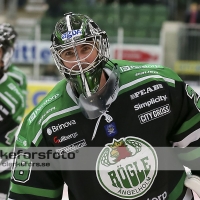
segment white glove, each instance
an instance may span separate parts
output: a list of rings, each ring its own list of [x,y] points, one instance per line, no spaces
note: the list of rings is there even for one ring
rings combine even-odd
[[[200,177],[193,175],[187,175],[184,183],[186,187],[190,188],[192,190],[200,197]]]

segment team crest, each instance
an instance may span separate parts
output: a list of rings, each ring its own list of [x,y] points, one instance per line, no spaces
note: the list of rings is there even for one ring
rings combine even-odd
[[[112,137],[116,135],[117,133],[117,131],[116,126],[114,122],[111,123],[104,126],[106,133],[108,137]]]
[[[128,137],[124,138],[120,138],[119,140],[113,139],[113,142],[105,145],[98,157],[96,164],[96,175],[99,182],[102,187],[108,192],[113,195],[123,199],[135,199],[145,194],[151,187],[157,174],[158,166],[158,159],[156,153],[154,149],[150,144],[143,140],[139,138],[135,137]]]

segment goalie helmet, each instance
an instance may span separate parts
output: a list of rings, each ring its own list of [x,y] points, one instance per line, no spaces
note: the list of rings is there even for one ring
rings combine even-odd
[[[10,64],[12,56],[13,56],[13,43],[10,37],[10,35],[7,31],[3,31],[5,30],[0,28],[0,47],[2,48],[3,52],[3,57],[2,59],[4,67],[4,70],[6,70]]]
[[[2,29],[9,34],[9,38],[11,41],[13,45],[14,46],[16,42],[18,35],[14,28],[11,24],[7,23],[4,23],[0,24],[0,29]]]
[[[112,95],[116,88],[116,81],[118,81],[118,74],[116,66],[109,61],[109,44],[106,32],[100,29],[100,28],[92,19],[85,15],[72,13],[68,13],[57,22],[56,26],[51,38],[52,42],[50,49],[56,65],[60,72],[67,80],[70,84],[75,96],[85,115],[89,118],[95,118],[105,111],[108,104],[108,100]],[[107,81],[103,88],[100,88],[100,84],[102,73],[106,68],[110,68],[111,73],[107,74]],[[81,47],[82,55],[79,54],[79,47]]]

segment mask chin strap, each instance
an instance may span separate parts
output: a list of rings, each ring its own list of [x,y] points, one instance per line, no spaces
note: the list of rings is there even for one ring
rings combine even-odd
[[[96,123],[92,138],[91,140],[93,140],[95,138],[96,134],[100,121],[102,117],[103,116],[104,116],[107,123],[109,123],[113,121],[112,115],[111,117],[109,114],[106,113],[109,111],[106,111],[102,113],[99,117]]]

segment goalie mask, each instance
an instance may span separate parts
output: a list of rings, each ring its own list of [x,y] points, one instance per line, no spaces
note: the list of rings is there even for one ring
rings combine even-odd
[[[109,45],[106,32],[100,29],[98,25],[91,19],[87,16],[81,14],[67,13],[64,17],[57,22],[54,33],[52,35],[52,45],[50,49],[56,65],[61,73],[67,80],[70,84],[77,101],[86,117],[92,119],[98,117],[107,109],[110,104],[110,99],[117,88],[119,75],[117,68],[109,59]],[[102,73],[106,73],[107,79],[106,83],[101,89],[100,84]],[[109,69],[108,73],[105,72]]]

